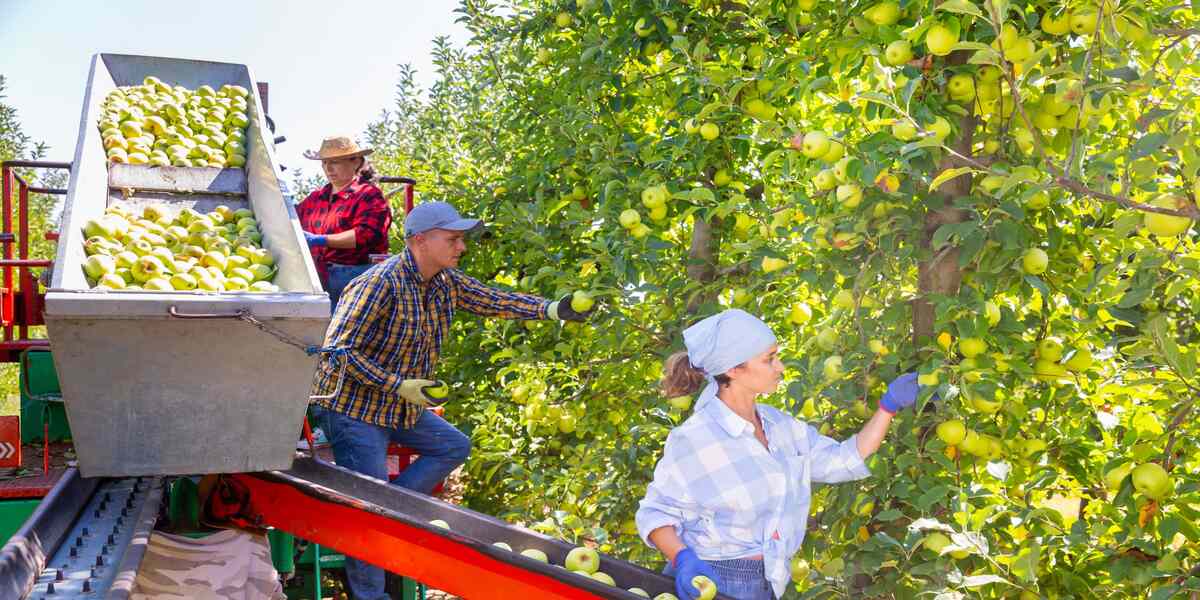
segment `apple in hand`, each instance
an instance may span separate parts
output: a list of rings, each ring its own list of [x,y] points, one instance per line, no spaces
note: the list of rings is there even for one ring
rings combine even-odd
[[[709,577],[700,575],[693,578],[691,583],[700,593],[697,600],[712,600],[716,595],[718,590],[716,585]]]

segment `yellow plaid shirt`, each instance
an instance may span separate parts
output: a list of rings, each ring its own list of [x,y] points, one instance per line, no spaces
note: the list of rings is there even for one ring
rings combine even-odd
[[[415,378],[432,379],[443,340],[449,329],[454,311],[460,309],[477,315],[517,319],[545,319],[550,302],[540,297],[503,291],[487,286],[455,269],[444,270],[427,282],[423,280],[408,249],[376,266],[350,282],[343,292],[325,338],[325,347],[343,349],[343,355],[323,354],[313,384],[313,395],[331,394],[338,382],[342,359],[347,361],[344,380],[338,395],[317,401],[318,405],[362,421],[390,428],[411,428],[424,408],[400,398],[399,387],[403,380]]]

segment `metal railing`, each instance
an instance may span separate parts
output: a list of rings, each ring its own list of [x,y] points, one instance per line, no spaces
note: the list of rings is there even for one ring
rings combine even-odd
[[[0,324],[3,330],[3,338],[0,342],[0,361],[14,362],[22,351],[31,348],[47,348],[50,340],[29,338],[29,327],[43,324],[42,313],[44,298],[32,270],[36,268],[51,268],[53,260],[30,258],[29,204],[31,194],[65,195],[68,190],[31,185],[15,169],[60,169],[70,171],[73,165],[67,162],[11,160],[0,163],[0,221],[0,232],[2,283],[0,291]],[[45,232],[45,239],[58,240],[57,232]],[[16,212],[16,231],[14,232],[14,207]]]

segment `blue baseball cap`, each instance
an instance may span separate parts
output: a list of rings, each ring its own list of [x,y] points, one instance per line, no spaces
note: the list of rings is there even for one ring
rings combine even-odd
[[[404,224],[405,238],[434,229],[444,229],[456,231],[469,231],[481,225],[481,220],[463,218],[452,205],[446,202],[436,201],[421,204],[413,208],[406,218]]]

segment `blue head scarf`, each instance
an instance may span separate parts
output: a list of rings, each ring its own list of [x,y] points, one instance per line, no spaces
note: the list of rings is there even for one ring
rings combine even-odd
[[[717,391],[715,376],[724,373],[769,349],[776,344],[776,338],[770,327],[758,318],[739,309],[730,309],[706,318],[683,331],[684,340],[691,365],[705,374],[708,384],[702,391],[696,403],[697,411],[716,397]]]

